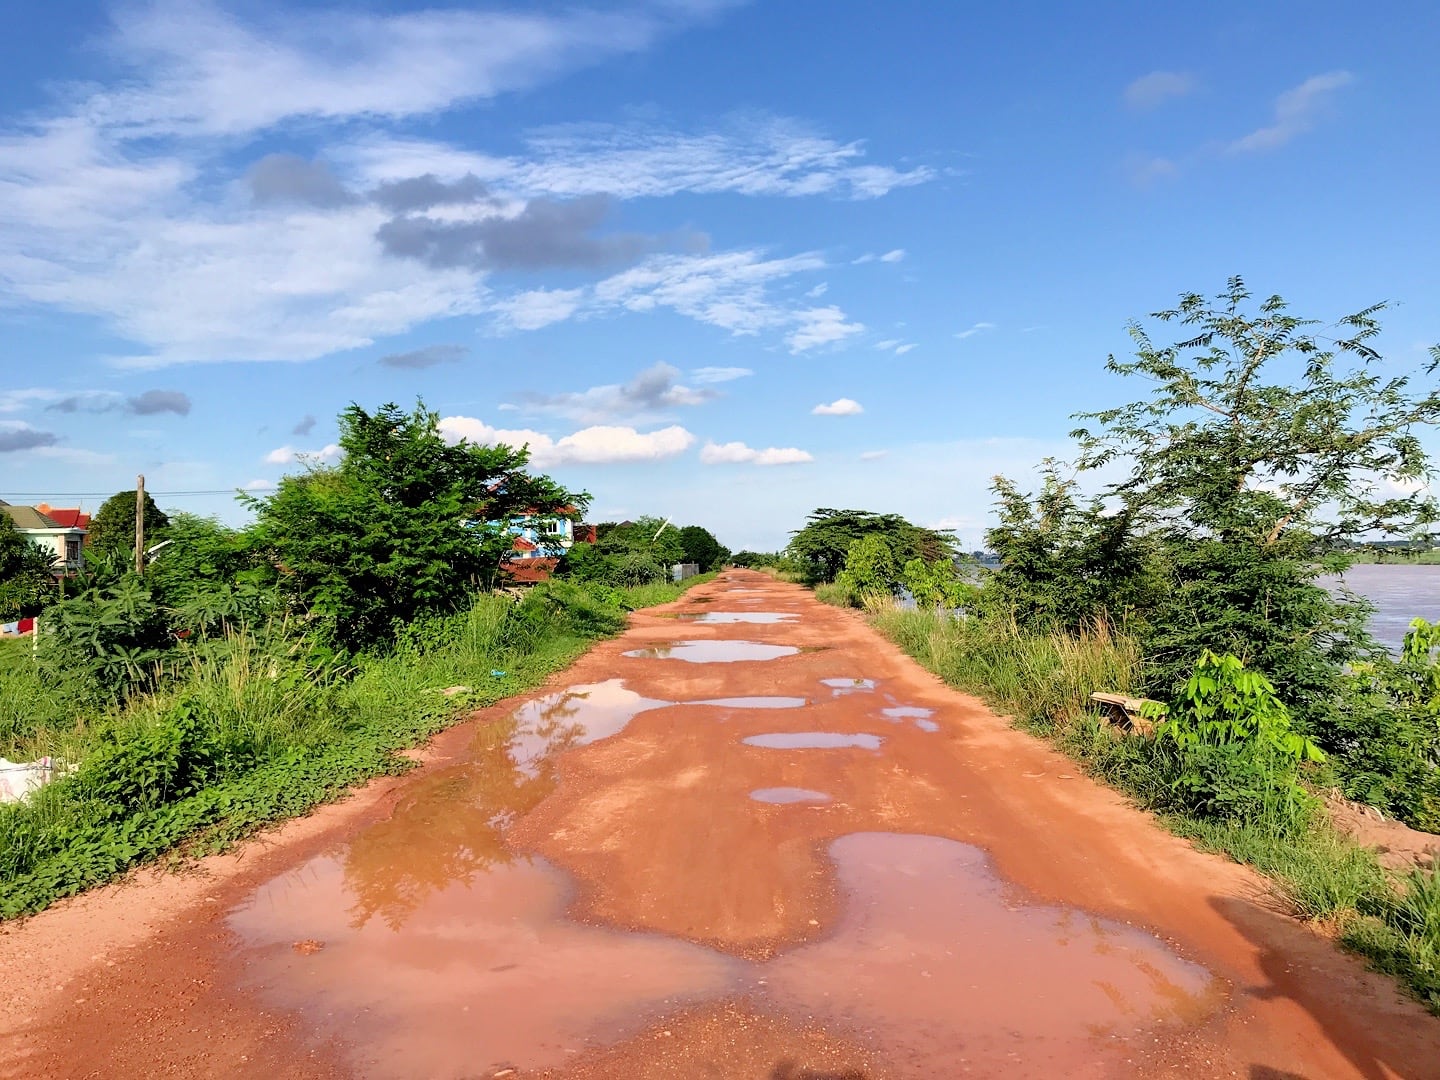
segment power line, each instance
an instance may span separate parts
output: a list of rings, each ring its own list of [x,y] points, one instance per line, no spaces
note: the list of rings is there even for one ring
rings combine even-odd
[[[27,492],[0,491],[0,497],[27,499],[35,498],[42,499],[108,498],[117,493],[114,491],[78,492],[55,492],[51,491]],[[232,487],[224,489],[180,491],[151,491],[150,496],[167,498],[224,495],[232,495],[241,489]],[[276,486],[268,484],[266,488],[249,490],[271,490]]]

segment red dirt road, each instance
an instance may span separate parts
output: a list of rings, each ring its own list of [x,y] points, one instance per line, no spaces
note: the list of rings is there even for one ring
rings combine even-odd
[[[1440,1022],[1276,907],[1262,881],[1241,867],[1198,853],[973,699],[950,691],[849,614],[753,572],[734,571],[668,607],[638,614],[624,637],[601,645],[530,698],[485,711],[439,738],[414,774],[374,783],[354,797],[184,874],[145,873],[0,932],[0,1077],[723,1077],[788,1080],[974,1076],[1335,1078],[1440,1077]]]

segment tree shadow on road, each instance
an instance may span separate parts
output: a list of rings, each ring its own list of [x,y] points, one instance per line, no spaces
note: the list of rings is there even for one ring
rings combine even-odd
[[[1265,983],[1247,988],[1250,996],[1263,1000],[1286,1000],[1306,1012],[1325,1034],[1327,1043],[1365,1080],[1421,1080],[1435,1076],[1436,1055],[1440,1052],[1440,1022],[1423,1014],[1417,1004],[1412,1011],[1401,1005],[1391,1008],[1385,1004],[1385,992],[1399,1000],[1401,991],[1360,970],[1360,962],[1339,953],[1337,947],[1298,924],[1293,918],[1246,900],[1230,897],[1211,897],[1209,904],[1257,949],[1256,957]],[[1258,1061],[1249,1067],[1249,1080],[1321,1080]],[[1342,981],[1352,986],[1354,994],[1343,995],[1336,984]]]

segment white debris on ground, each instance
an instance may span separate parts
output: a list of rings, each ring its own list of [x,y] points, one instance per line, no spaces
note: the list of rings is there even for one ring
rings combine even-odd
[[[52,757],[47,756],[32,762],[12,762],[0,757],[0,803],[20,802],[68,770],[58,765]]]

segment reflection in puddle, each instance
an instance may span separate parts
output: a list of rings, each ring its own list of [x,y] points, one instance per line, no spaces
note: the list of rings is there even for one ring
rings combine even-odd
[[[800,650],[796,647],[735,640],[695,640],[678,642],[670,645],[661,645],[624,652],[624,656],[645,659],[673,659],[696,663],[774,660],[781,657],[799,654]]]
[[[756,611],[752,612],[709,611],[711,612],[683,613],[677,615],[678,620],[709,624],[753,623],[753,624],[773,624],[792,621],[799,616],[791,613]]]
[[[543,696],[521,706],[513,716],[515,728],[510,738],[510,752],[513,759],[521,768],[533,774],[535,761],[540,757],[555,752],[557,739],[567,747],[584,745],[614,735],[624,728],[633,717],[643,711],[668,706],[671,702],[649,699],[625,688],[622,680],[617,678],[600,683],[578,685],[559,692]]]
[[[867,733],[848,734],[835,732],[788,732],[763,734],[746,737],[742,740],[745,744],[775,749],[846,748],[859,748],[878,751],[884,740],[879,736]]]
[[[432,894],[401,933],[374,922],[354,926],[344,914],[355,898],[343,861],[326,855],[270,882],[230,915],[229,925],[249,946],[249,975],[276,1004],[299,1010],[323,1037],[338,1036],[353,1049],[357,1074],[382,1077],[485,1077],[505,1067],[529,1069],[557,1065],[592,1043],[608,1044],[638,1030],[654,1013],[727,991],[744,965],[711,950],[661,936],[595,928],[570,922],[563,914],[570,892],[566,878],[540,859],[516,858],[467,884],[454,883]],[[297,940],[321,941],[324,948],[303,956],[290,947]]]
[[[831,801],[831,796],[826,793],[797,787],[775,787],[758,789],[751,792],[749,797],[756,801],[775,804],[812,803],[825,803]]]
[[[832,689],[836,696],[849,693],[868,692],[873,692],[876,685],[875,680],[854,678],[829,678],[820,680],[822,684]]]
[[[898,721],[905,719],[913,719],[915,726],[921,730],[928,732],[934,732],[939,730],[939,724],[929,718],[933,716],[934,710],[929,708],[910,706],[896,706],[882,709],[881,713],[885,718]]]
[[[908,1075],[1075,1076],[1076,1065],[1096,1064],[1117,1039],[1165,1022],[1194,1022],[1219,1004],[1223,988],[1202,968],[1179,959],[1152,935],[1072,909],[1033,904],[994,875],[982,850],[938,837],[863,832],[842,837],[830,846],[847,905],[840,924],[827,940],[804,946],[766,965],[768,992],[786,1010],[865,1033],[890,1060],[906,1062]]]
[[[229,914],[229,926],[243,942],[244,981],[277,1007],[298,1011],[320,1039],[336,1038],[351,1054],[354,1073],[368,1076],[457,1078],[555,1066],[588,1047],[618,1043],[674,1009],[721,1002],[744,988],[762,1009],[847,1032],[910,1075],[1092,1076],[1090,1067],[1131,1052],[1122,1040],[1177,1021],[1195,1023],[1223,1003],[1223,986],[1144,932],[1076,910],[1035,903],[997,877],[980,849],[934,836],[854,833],[830,844],[843,913],[825,937],[765,963],[751,963],[669,937],[576,924],[565,916],[574,892],[567,877],[543,860],[516,855],[499,842],[495,822],[515,791],[545,786],[518,777],[499,743],[511,782],[487,785],[468,773],[465,783],[434,785],[339,853],[324,855],[270,881]],[[379,920],[364,916],[374,877],[406,880],[405,874],[434,884],[411,898],[413,919]],[[459,874],[451,850],[430,843],[429,832],[448,821],[478,823],[485,873]],[[768,803],[827,800],[824,792],[775,787],[750,793]],[[357,863],[356,849],[384,827],[392,833],[384,858]],[[296,941],[322,946],[297,952]]]

